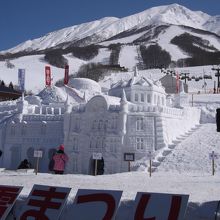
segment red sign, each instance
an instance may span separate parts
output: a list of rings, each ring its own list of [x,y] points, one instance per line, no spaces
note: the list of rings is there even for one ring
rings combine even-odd
[[[189,196],[187,195],[164,194],[162,193],[150,193],[138,192],[135,199],[133,219],[136,220],[182,220],[184,217],[185,211],[186,209]]]
[[[21,191],[23,187],[17,186],[6,186],[0,185],[0,219],[2,220],[6,219],[6,218],[14,204],[16,199]]]
[[[64,81],[64,85],[68,84],[69,80],[69,65],[66,65],[65,68],[65,72]]]
[[[75,201],[76,205],[74,206],[73,219],[88,220],[88,219],[103,220],[110,220],[115,218],[116,213],[122,193],[122,191],[106,190],[95,190],[83,189],[79,189],[75,198]]]
[[[50,66],[45,66],[45,82],[46,86],[51,86],[51,71]]]
[[[50,220],[55,220],[59,219],[61,213],[64,206],[69,193],[71,189],[69,188],[57,187],[38,185],[34,185],[28,197],[20,215],[19,219],[22,220],[36,219],[47,220],[52,219]]]

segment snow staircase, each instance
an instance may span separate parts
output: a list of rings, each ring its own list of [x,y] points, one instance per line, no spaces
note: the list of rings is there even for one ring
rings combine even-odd
[[[200,125],[196,125],[195,128],[193,128],[184,134],[179,136],[177,139],[172,142],[172,144],[168,145],[169,146],[163,148],[159,150],[157,154],[152,161],[151,173],[152,172],[154,172],[158,170],[158,168],[162,162],[163,162],[167,155],[169,155],[175,148],[175,147],[188,137],[202,126],[201,123]],[[149,168],[148,166],[148,170],[149,172]]]

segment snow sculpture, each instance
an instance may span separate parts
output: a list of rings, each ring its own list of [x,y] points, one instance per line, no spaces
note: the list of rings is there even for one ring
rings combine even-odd
[[[11,103],[11,105],[5,104],[5,108],[0,106],[0,113],[7,112],[7,114],[0,114],[0,139],[2,155],[0,159],[0,166],[12,169],[16,169],[21,160],[27,158],[34,163],[33,153],[35,149],[43,149],[43,159],[41,160],[39,172],[48,172],[48,165],[51,158],[51,153],[62,143],[64,143],[66,152],[70,158],[66,168],[66,172],[71,173],[94,174],[94,162],[92,158],[93,153],[101,153],[105,165],[104,170],[104,174],[128,171],[128,165],[123,159],[125,153],[134,153],[136,161],[142,160],[150,151],[155,154],[162,148],[168,145],[180,135],[199,123],[200,114],[198,110],[194,108],[184,108],[188,103],[183,101],[186,94],[182,90],[178,95],[179,99],[177,107],[167,106],[167,102],[165,90],[159,83],[145,77],[140,76],[136,68],[133,76],[127,80],[122,80],[112,85],[107,95],[101,94],[101,87],[94,81],[87,79],[76,79],[70,80],[69,84],[59,88],[54,86],[41,92],[38,97],[27,97]]]

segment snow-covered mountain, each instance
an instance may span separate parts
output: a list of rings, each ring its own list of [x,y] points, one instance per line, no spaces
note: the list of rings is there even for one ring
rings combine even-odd
[[[50,48],[69,43],[74,44],[72,43],[83,42],[84,44],[99,43],[108,39],[120,33],[133,29],[137,30],[147,26],[156,26],[164,24],[181,25],[214,32],[214,33],[219,34],[219,16],[213,17],[205,13],[198,11],[192,11],[183,6],[176,4],[170,4],[172,5],[160,6],[151,8],[139,13],[126,17],[120,19],[113,17],[108,17],[98,20],[66,28],[56,31],[49,33],[46,35],[37,39],[27,41],[11,49],[0,52],[3,53],[16,53],[22,51],[44,50]]]
[[[119,66],[119,69],[112,71],[117,72],[124,68],[132,71],[136,66],[141,70],[173,66],[180,67],[194,66],[215,65],[219,65],[220,55],[220,15],[214,16],[209,15],[200,11],[192,11],[178,4],[173,4],[169,5],[154,7],[133,15],[122,18],[108,17],[98,20],[58,30],[36,39],[27,41],[15,47],[5,51],[0,51],[0,80],[4,80],[7,84],[11,81],[17,85],[17,68],[26,68],[27,90],[38,91],[44,87],[44,67],[49,64],[52,65],[53,83],[63,78],[64,71],[62,69],[67,62],[70,68],[70,74],[76,74],[81,66],[93,63],[97,63],[105,65],[105,70],[114,66]],[[96,69],[91,72],[96,72]]]

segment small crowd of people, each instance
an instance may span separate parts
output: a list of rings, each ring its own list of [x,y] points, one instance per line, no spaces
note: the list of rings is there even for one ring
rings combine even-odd
[[[49,170],[53,171],[56,174],[63,174],[65,169],[65,166],[67,162],[69,159],[67,155],[64,151],[64,146],[65,145],[61,144],[56,152],[53,156],[50,162],[49,166]],[[19,165],[17,169],[28,169],[32,168],[32,166],[30,162],[26,159],[24,159]]]
[[[56,152],[52,157],[49,163],[49,170],[55,173],[56,174],[63,174],[65,169],[66,163],[68,162],[69,158],[65,152],[64,151],[64,146],[62,143],[58,148]],[[98,160],[97,167],[97,175],[100,175],[104,174],[104,162],[103,158],[100,160]],[[24,159],[20,164],[17,169],[28,169],[32,168],[32,166],[30,162],[26,159]]]

